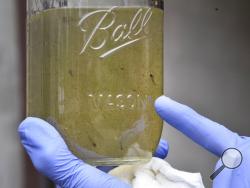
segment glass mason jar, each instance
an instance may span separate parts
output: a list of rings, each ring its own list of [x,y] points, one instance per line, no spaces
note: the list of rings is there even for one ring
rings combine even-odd
[[[162,122],[154,110],[154,100],[163,93],[163,0],[27,0],[27,116],[39,117],[47,121],[55,127],[63,137],[71,150],[76,156],[93,165],[117,165],[149,160],[157,146],[161,135],[162,127]]]

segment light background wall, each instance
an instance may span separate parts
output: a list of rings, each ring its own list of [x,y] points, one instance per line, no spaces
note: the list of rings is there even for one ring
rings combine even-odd
[[[21,80],[20,70],[21,66],[20,61],[20,57],[18,31],[19,31],[18,24],[18,17],[16,4],[16,0],[0,0],[0,188],[18,188],[22,187],[23,183],[23,161],[22,151],[20,146],[18,137],[17,132],[17,126],[19,123],[21,116]]]
[[[250,0],[165,0],[166,15],[165,62],[165,94],[175,99],[192,107],[199,112],[212,119],[243,135],[250,135],[250,111],[250,99],[249,101],[250,92]],[[19,49],[17,4],[15,0],[0,0],[0,188],[23,188],[23,166],[21,149],[16,131],[21,116],[20,59]],[[170,152],[167,159],[174,166],[180,169],[196,172],[200,171],[207,186],[210,187],[211,183],[208,178],[212,171],[217,158],[213,156],[186,138],[170,126],[165,126],[163,136],[170,142]]]
[[[200,113],[214,120],[243,135],[250,135],[250,47],[250,0],[165,0],[166,17],[165,36],[165,94],[180,102],[184,103],[192,107]],[[195,172],[200,170],[207,187],[211,187],[209,176],[213,170],[217,158],[203,149],[169,126],[165,126],[163,136],[170,142],[170,151],[168,159],[176,168]]]

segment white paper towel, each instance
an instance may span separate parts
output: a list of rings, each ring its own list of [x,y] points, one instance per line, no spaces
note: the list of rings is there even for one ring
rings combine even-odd
[[[113,175],[130,184],[134,188],[204,188],[204,187],[200,173],[192,173],[180,171],[175,169],[169,164],[165,161],[161,159],[157,158],[152,158],[152,160],[146,164],[134,165],[123,165],[116,168],[109,172],[109,174]]]

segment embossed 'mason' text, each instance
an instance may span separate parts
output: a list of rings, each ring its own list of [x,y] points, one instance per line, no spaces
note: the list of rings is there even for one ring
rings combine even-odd
[[[146,8],[138,8],[135,13],[131,18],[128,23],[117,23],[117,15],[116,11],[117,7],[113,7],[109,9],[98,10],[91,12],[82,17],[78,24],[81,30],[84,34],[84,41],[80,53],[81,54],[85,53],[88,48],[92,50],[99,51],[101,52],[100,58],[104,58],[125,47],[146,38],[148,33],[145,28],[149,22],[152,15],[152,9],[150,8],[144,9]],[[95,16],[99,16],[101,18],[93,25],[95,26],[91,28],[84,26],[85,21],[86,22]],[[106,32],[102,40],[97,44],[93,42],[96,35],[100,32]],[[112,43],[114,47],[107,49],[107,43]],[[102,50],[105,49],[105,52]]]

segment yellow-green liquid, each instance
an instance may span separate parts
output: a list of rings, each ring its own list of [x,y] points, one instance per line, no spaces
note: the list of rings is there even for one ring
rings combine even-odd
[[[73,153],[89,163],[97,165],[112,165],[149,159],[156,147],[160,138],[162,127],[162,122],[155,112],[153,104],[155,99],[162,94],[163,90],[163,10],[153,8],[151,18],[146,22],[147,16],[143,19],[148,8],[141,8],[142,12],[135,16],[140,8],[115,8],[100,22],[106,12],[100,12],[83,19],[85,15],[98,10],[108,10],[108,8],[98,9],[70,8],[45,10],[28,18],[28,41],[27,48],[28,52],[27,73],[27,115],[42,118],[55,126],[64,138]],[[101,24],[87,46],[86,43],[99,22]],[[134,23],[130,25],[134,17]],[[113,34],[115,29],[117,33]],[[144,27],[140,26],[145,23]]]

